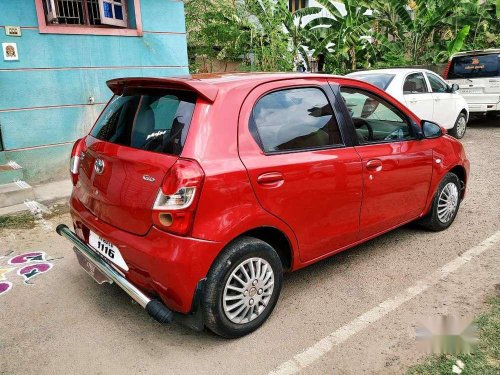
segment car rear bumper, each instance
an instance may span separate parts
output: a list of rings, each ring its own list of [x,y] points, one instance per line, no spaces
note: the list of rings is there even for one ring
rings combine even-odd
[[[133,285],[146,296],[158,296],[169,309],[182,313],[188,313],[192,310],[193,300],[198,283],[207,275],[209,269],[222,247],[221,243],[186,237],[175,236],[160,230],[153,226],[146,235],[142,236],[129,233],[103,222],[87,210],[80,201],[73,196],[70,203],[70,209],[76,236],[85,244],[88,244],[89,230],[109,241],[118,247],[130,270],[126,271],[120,270],[126,280]]]
[[[102,275],[106,277],[108,282],[114,282],[130,296],[134,300],[145,309],[146,309],[151,316],[161,323],[170,323],[173,318],[173,313],[164,304],[157,300],[152,299],[127,280],[123,275],[98,256],[96,252],[78,238],[75,233],[70,230],[66,225],[60,224],[56,229],[57,233],[66,238],[74,244],[74,250],[78,256],[83,257],[92,270],[97,269]]]
[[[476,113],[481,112],[481,113],[493,111],[500,111],[500,95],[464,95],[463,96],[467,102],[469,109],[469,113]]]

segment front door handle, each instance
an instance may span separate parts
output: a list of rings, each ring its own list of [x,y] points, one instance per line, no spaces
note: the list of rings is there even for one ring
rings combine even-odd
[[[284,182],[284,177],[282,173],[278,172],[268,172],[262,174],[258,176],[257,181],[257,183],[263,186],[272,187],[277,187],[281,186]]]
[[[377,171],[377,172],[382,170],[382,161],[379,159],[371,159],[373,160],[369,160],[366,164],[366,169],[370,171]]]

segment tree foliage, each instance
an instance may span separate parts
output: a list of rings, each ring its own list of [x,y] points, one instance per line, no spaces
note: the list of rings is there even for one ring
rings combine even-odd
[[[245,69],[263,71],[289,71],[320,56],[325,57],[327,71],[341,73],[360,68],[442,63],[447,61],[450,55],[461,50],[500,47],[500,0],[342,0],[317,0],[330,15],[325,17],[319,8],[312,7],[289,12],[287,0],[185,0],[188,35],[188,48],[192,70],[196,70],[196,56],[216,60],[241,61]]]

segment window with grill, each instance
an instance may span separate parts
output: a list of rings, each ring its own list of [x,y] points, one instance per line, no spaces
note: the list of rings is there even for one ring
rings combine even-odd
[[[128,26],[127,17],[127,0],[44,0],[43,4],[47,23],[51,25],[74,25],[97,26],[107,25],[126,28]]]
[[[306,8],[308,5],[308,1],[306,0],[289,0],[289,9],[292,13],[293,12],[300,9]]]

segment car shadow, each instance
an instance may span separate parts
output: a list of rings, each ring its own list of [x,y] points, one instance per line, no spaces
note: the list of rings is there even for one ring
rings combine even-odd
[[[499,127],[500,125],[500,115],[495,116],[497,117],[487,116],[472,116],[469,120],[469,121],[467,125],[468,126],[472,128],[490,128]]]
[[[114,284],[104,284],[99,286],[84,273],[79,281],[81,294],[80,300],[95,304],[96,313],[100,315],[101,319],[109,319],[109,324],[116,325],[128,336],[140,335],[140,340],[145,340],[149,343],[156,343],[160,346],[172,341],[188,349],[195,347],[199,349],[206,343],[212,346],[225,345],[227,340],[216,335],[206,329],[202,332],[196,332],[176,321],[171,324],[160,324],[152,318],[122,290]],[[371,256],[385,255],[391,251],[395,245],[411,238],[418,232],[420,236],[424,233],[434,233],[425,231],[413,224],[408,224],[383,235],[324,259],[295,272],[285,274],[282,293],[286,295],[291,295],[313,293],[309,286],[320,282],[326,277],[331,278],[333,274],[345,273],[351,266],[355,267],[357,262],[370,262]],[[276,318],[273,313],[271,320]],[[246,340],[243,338],[237,340]]]

